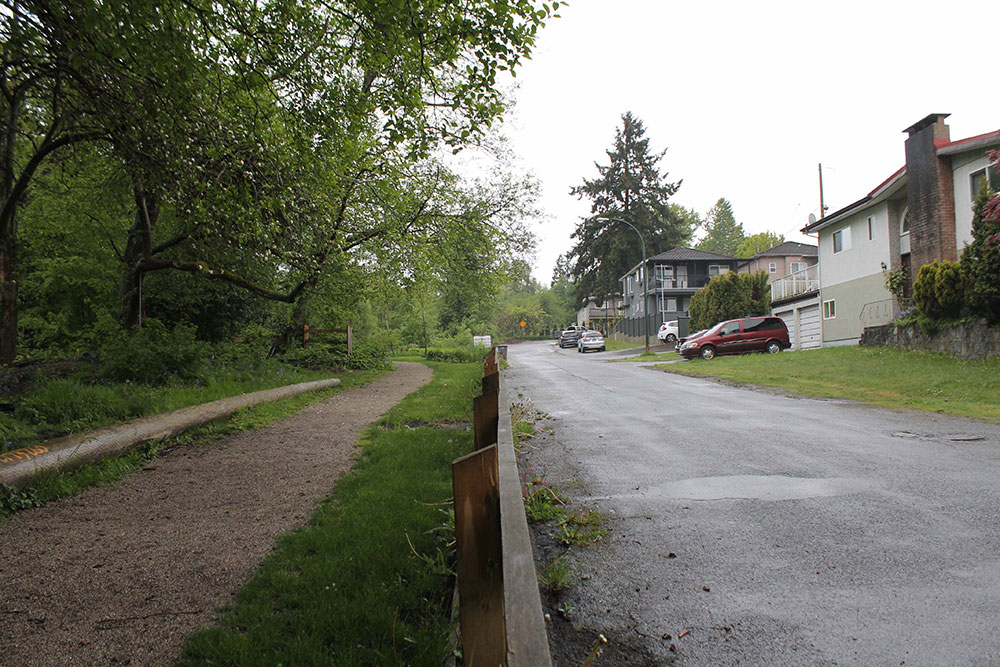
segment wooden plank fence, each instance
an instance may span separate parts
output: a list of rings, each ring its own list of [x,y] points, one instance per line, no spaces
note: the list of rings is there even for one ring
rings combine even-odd
[[[331,333],[342,334],[346,334],[346,348],[348,356],[352,356],[353,346],[353,329],[349,323],[345,329],[320,329],[310,328],[308,324],[303,324],[303,336],[302,341],[303,347],[307,347],[311,334],[327,334]]]
[[[481,396],[474,398],[474,438],[476,451],[453,462],[460,634],[462,638],[464,663],[471,666],[550,667],[551,659],[514,450],[511,419],[505,385],[498,368],[495,346],[485,361]]]

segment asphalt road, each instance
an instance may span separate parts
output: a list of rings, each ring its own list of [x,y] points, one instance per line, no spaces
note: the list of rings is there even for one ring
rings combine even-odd
[[[604,630],[614,641],[633,642],[658,661],[687,665],[1000,665],[1000,426],[918,412],[877,409],[848,402],[794,398],[655,371],[634,363],[609,363],[615,353],[580,354],[544,342],[509,346],[508,389],[548,418],[539,425],[552,431],[533,454],[532,465],[569,494],[575,506],[593,507],[608,517],[609,538],[595,546],[572,549],[572,563],[582,580],[567,597],[577,626]]]

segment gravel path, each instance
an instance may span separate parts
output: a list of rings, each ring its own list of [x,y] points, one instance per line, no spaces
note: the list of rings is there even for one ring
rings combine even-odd
[[[12,516],[0,528],[0,665],[32,666],[109,664],[164,665],[177,661],[185,635],[212,622],[214,609],[228,603],[273,547],[275,537],[301,525],[311,514],[317,501],[329,494],[339,476],[352,467],[358,433],[412,391],[429,381],[432,371],[418,363],[398,363],[396,371],[371,384],[338,394],[270,426],[236,435],[207,446],[178,448],[160,457],[114,486],[90,489],[76,496]]]

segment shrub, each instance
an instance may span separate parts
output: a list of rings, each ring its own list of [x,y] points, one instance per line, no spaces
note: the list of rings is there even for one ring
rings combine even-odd
[[[344,346],[313,344],[304,348],[295,348],[283,355],[282,360],[293,365],[312,370],[384,370],[390,368],[390,364],[385,348],[373,341],[354,345],[350,357]]]
[[[973,315],[983,317],[991,323],[1000,323],[1000,210],[997,206],[998,196],[991,193],[984,187],[977,196],[973,207],[974,213],[972,225],[972,242],[967,245],[961,256],[961,269],[966,289],[966,304]]]
[[[200,379],[206,355],[206,346],[196,339],[194,326],[180,324],[170,330],[158,320],[147,318],[141,328],[114,336],[104,344],[101,356],[104,363],[103,376],[118,381],[131,381],[149,384],[164,384],[176,381],[188,381]]]
[[[956,262],[944,261],[938,265],[934,285],[935,295],[940,311],[940,317],[953,319],[960,317],[963,306],[965,294],[960,264]]]
[[[915,305],[925,316],[931,319],[938,319],[941,308],[937,298],[936,285],[937,273],[939,262],[935,261],[920,267],[913,288],[913,297]]]
[[[727,272],[711,279],[708,285],[694,294],[690,303],[691,329],[701,329],[709,327],[718,322],[741,317],[766,315],[770,307],[770,292],[767,282],[767,274],[762,272],[754,275]]]
[[[488,352],[484,347],[452,347],[448,348],[438,347],[433,348],[428,348],[426,355],[426,359],[433,361],[468,363],[479,362],[483,360]]]

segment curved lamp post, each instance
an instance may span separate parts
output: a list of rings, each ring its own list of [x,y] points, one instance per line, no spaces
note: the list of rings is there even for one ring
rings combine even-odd
[[[638,235],[640,242],[642,251],[643,293],[643,301],[645,345],[645,350],[648,354],[650,350],[648,321],[649,317],[648,288],[648,270],[646,252],[644,241],[642,236],[638,229],[631,223],[624,219],[612,217],[597,217],[595,220],[605,222],[619,222],[627,225]]]

